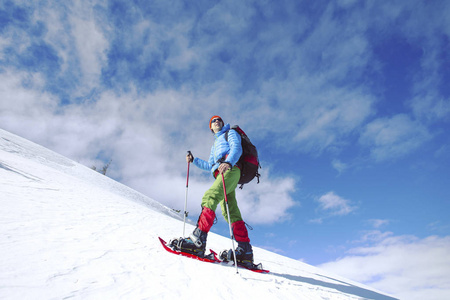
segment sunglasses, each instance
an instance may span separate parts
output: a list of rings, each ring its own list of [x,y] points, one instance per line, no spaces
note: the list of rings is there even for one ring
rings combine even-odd
[[[223,122],[221,118],[216,118],[212,120],[211,123],[212,124],[216,122],[217,121]]]

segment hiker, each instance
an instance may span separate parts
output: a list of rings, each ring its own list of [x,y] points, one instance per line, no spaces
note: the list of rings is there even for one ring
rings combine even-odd
[[[215,220],[215,211],[219,202],[221,205],[222,213],[228,223],[228,218],[223,189],[222,174],[224,175],[225,187],[229,209],[231,226],[234,237],[238,244],[235,251],[237,261],[242,264],[253,263],[253,252],[245,222],[243,220],[237,203],[235,191],[241,176],[241,171],[237,163],[242,154],[241,137],[234,129],[230,129],[230,124],[225,124],[220,116],[215,115],[209,120],[209,127],[214,135],[214,143],[211,149],[210,156],[208,161],[195,157],[190,152],[186,157],[187,162],[191,162],[201,169],[211,172],[215,179],[210,189],[205,192],[201,203],[202,211],[198,219],[197,226],[188,238],[181,239],[178,244],[181,251],[188,252],[199,256],[203,256],[205,252],[207,236]]]

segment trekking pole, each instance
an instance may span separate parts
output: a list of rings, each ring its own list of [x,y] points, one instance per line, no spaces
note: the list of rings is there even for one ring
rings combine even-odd
[[[189,175],[190,161],[188,161],[187,172],[187,179],[186,184],[185,199],[184,216],[183,233],[183,237],[185,237],[185,228],[187,213],[187,205],[188,189]],[[188,150],[188,155],[192,155],[193,154],[189,151]]]
[[[232,243],[232,251],[233,253],[235,266],[236,270],[236,274],[238,274],[237,258],[236,258],[234,242],[232,230],[231,226],[231,222],[229,208],[227,197],[226,189],[225,184],[224,175],[222,172],[222,178],[224,194],[224,199],[226,204],[226,208],[228,217],[228,222],[229,226],[230,236]]]

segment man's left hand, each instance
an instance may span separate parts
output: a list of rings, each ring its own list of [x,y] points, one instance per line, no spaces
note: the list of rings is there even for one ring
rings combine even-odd
[[[227,170],[231,169],[231,168],[230,164],[226,163],[222,163],[219,165],[218,172],[219,170],[219,174],[225,173]]]

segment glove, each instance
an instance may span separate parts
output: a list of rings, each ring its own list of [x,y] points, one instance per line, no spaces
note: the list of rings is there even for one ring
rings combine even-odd
[[[188,153],[186,156],[186,161],[189,163],[194,161],[194,158],[191,152],[189,150]]]
[[[220,174],[224,173],[228,170],[232,168],[232,165],[228,162],[224,162],[219,165],[218,170]]]

